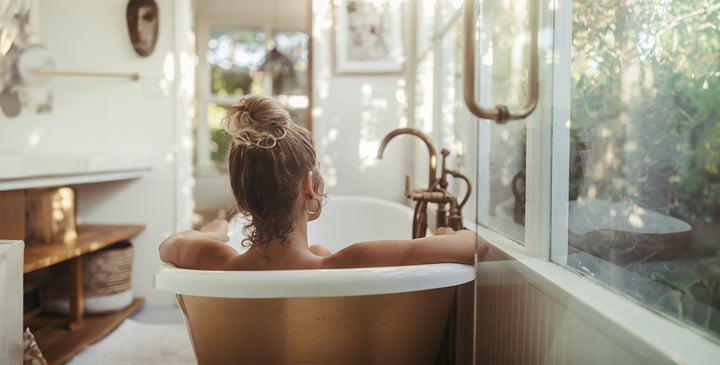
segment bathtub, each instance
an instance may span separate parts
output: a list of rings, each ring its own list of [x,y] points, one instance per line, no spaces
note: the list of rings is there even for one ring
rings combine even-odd
[[[475,279],[472,265],[441,264],[349,269],[254,271],[205,271],[180,269],[166,263],[156,269],[154,279],[155,289],[176,294],[199,364],[434,364],[439,349],[457,286]],[[384,238],[409,238],[412,226],[412,210],[401,204],[365,197],[338,196],[329,198],[320,219],[308,225],[310,242],[323,244],[334,252],[351,243]]]

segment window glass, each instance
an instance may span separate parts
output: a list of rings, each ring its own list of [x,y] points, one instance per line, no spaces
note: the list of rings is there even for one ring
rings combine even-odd
[[[466,222],[472,221],[475,216],[475,207],[477,186],[474,185],[476,160],[474,147],[477,124],[465,107],[462,98],[462,39],[461,2],[448,0],[425,0],[418,3],[418,51],[416,63],[414,125],[429,136],[433,142],[437,159],[437,177],[441,179],[442,167],[453,171],[454,175],[448,172],[442,185],[436,187],[446,191],[456,198],[461,217]],[[415,143],[417,160],[414,179],[416,186],[427,186],[427,149],[420,143]],[[435,224],[434,206],[430,206],[430,226]],[[450,205],[446,205],[444,209],[451,209]]]
[[[272,34],[272,42],[266,42],[266,35],[261,30],[235,27],[212,27],[207,41],[208,49],[206,56],[209,69],[210,94],[207,98],[205,121],[206,134],[210,140],[207,144],[197,144],[201,146],[207,146],[212,166],[225,169],[225,156],[231,139],[222,130],[221,122],[228,108],[241,96],[247,94],[273,95],[288,108],[295,122],[305,126],[308,104],[306,81],[308,66],[308,34],[300,31],[279,31]]]
[[[720,181],[720,105],[717,100],[720,87],[720,9],[714,2],[651,0],[626,1],[608,0],[578,0],[573,3],[572,26],[571,117],[569,183],[568,264],[653,308],[717,336],[720,332]]]
[[[210,158],[215,166],[221,168],[225,168],[226,156],[231,140],[230,136],[225,132],[221,125],[222,120],[226,114],[229,106],[220,105],[211,102],[208,106],[208,113],[207,118],[211,141],[209,146],[210,152]]]
[[[465,201],[463,216],[468,221],[472,219],[522,243],[525,235],[525,121],[520,121],[499,125],[489,121],[475,119],[465,106],[463,96],[462,0],[438,0],[439,4],[427,1],[420,2],[419,21],[421,27],[431,24],[434,28],[419,30],[420,43],[415,101],[415,124],[425,131],[432,131],[434,140],[438,142],[438,148],[448,149],[447,166],[463,173],[472,181],[471,194],[466,202],[467,183],[461,178],[451,179],[447,190],[458,197],[459,202]],[[486,108],[493,108],[497,103],[513,107],[524,104],[526,99],[528,29],[527,4],[503,0],[477,3],[478,33],[476,55],[476,102]],[[441,151],[437,151],[440,165],[442,161]]]
[[[455,171],[456,175],[447,175],[448,185],[446,189],[457,198],[458,204],[465,222],[471,222],[476,216],[476,208],[477,196],[475,149],[477,123],[465,106],[463,98],[462,59],[462,19],[461,14],[462,4],[455,1],[444,0],[439,7],[441,23],[442,38],[438,38],[439,44],[438,54],[436,59],[440,66],[437,71],[439,83],[436,88],[439,98],[437,115],[438,135],[438,140],[447,153],[447,157],[440,151],[439,159],[440,167],[444,162],[447,168]]]
[[[273,44],[274,48],[268,53],[261,67],[264,72],[272,77],[272,95],[303,95],[306,93],[305,89],[308,64],[308,48],[307,46],[309,37],[306,33],[297,31],[291,31],[287,32],[276,32],[273,36]]]
[[[477,103],[485,108],[493,109],[497,104],[507,105],[511,109],[525,103],[527,91],[528,23],[527,3],[514,1],[493,1],[480,3],[480,38],[477,64],[481,65],[477,77],[480,81],[477,93],[480,99]],[[525,173],[526,161],[525,157],[526,145],[525,121],[514,121],[500,125],[490,121],[481,121],[479,157],[483,158],[483,144],[489,146],[485,149],[486,169],[488,185],[486,222],[481,222],[519,242],[523,242],[525,233]],[[479,174],[481,181],[483,174],[480,170]]]
[[[211,29],[207,57],[211,75],[211,93],[218,96],[239,95],[250,93],[262,93],[262,83],[257,72],[265,57],[264,34],[258,30],[218,27]]]

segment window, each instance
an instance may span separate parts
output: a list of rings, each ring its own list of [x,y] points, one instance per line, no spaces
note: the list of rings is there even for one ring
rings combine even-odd
[[[711,2],[655,0],[621,1],[620,0],[539,2],[540,101],[534,113],[525,120],[498,125],[479,119],[476,146],[466,143],[466,164],[477,165],[477,221],[517,242],[518,249],[575,270],[593,283],[611,288],[644,305],[720,339],[720,105],[717,101],[720,88],[720,6]],[[477,2],[476,78],[477,104],[491,108],[497,104],[520,105],[525,101],[529,44],[528,3],[500,0]],[[441,80],[454,63],[435,63],[435,80]],[[439,116],[431,124],[437,127],[444,125]]]
[[[570,73],[571,117],[569,152],[568,255],[567,264],[653,308],[715,335],[720,335],[720,204],[720,108],[718,101],[720,86],[720,6],[711,2],[695,1],[642,0],[634,2],[612,1],[575,1],[572,13],[572,57]]]
[[[289,109],[295,122],[305,126],[308,104],[308,97],[306,89],[306,81],[308,66],[308,34],[301,31],[274,31],[271,38],[261,29],[238,27],[214,26],[208,31],[206,52],[198,52],[206,58],[200,64],[205,65],[206,75],[200,82],[206,82],[205,87],[200,87],[199,91],[207,90],[200,98],[199,121],[197,132],[198,143],[197,164],[200,169],[224,169],[226,154],[230,139],[221,126],[221,122],[228,109],[240,96],[248,94],[259,94],[275,96]]]

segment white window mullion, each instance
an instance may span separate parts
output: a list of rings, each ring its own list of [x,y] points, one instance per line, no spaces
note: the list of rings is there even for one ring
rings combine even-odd
[[[539,25],[541,30],[539,35],[538,50],[530,50],[530,52],[539,52],[540,66],[539,70],[540,84],[540,90],[537,108],[526,120],[527,125],[526,201],[526,215],[525,248],[527,254],[536,257],[548,258],[550,254],[552,223],[551,219],[553,194],[554,189],[552,169],[553,165],[553,115],[552,111],[553,91],[552,57],[547,57],[547,51],[552,49],[552,40],[545,41],[543,34],[552,35],[552,13],[545,9],[546,4],[541,3],[537,6],[539,14],[530,14],[530,16],[539,16]]]
[[[549,20],[554,26],[553,42],[552,57],[553,63],[547,66],[552,75],[552,126],[553,130],[552,141],[552,190],[554,194],[551,205],[551,231],[550,254],[552,261],[566,266],[568,250],[568,214],[570,127],[571,85],[570,75],[571,61],[572,23],[572,0],[554,0],[555,18]]]
[[[548,257],[550,252],[551,222],[551,205],[552,189],[551,168],[552,144],[551,121],[548,116],[540,115],[540,109],[527,119],[527,154],[526,177],[526,194],[525,249],[527,254],[536,257]],[[544,106],[540,103],[537,107]]]
[[[196,74],[197,102],[197,117],[198,115],[196,130],[196,153],[198,172],[202,170],[208,170],[212,165],[209,145],[211,140],[209,127],[207,121],[209,96],[211,95],[210,82],[209,78],[210,72],[207,59],[208,43],[210,36],[209,24],[203,19],[198,19],[197,32],[198,66]]]
[[[478,223],[489,224],[492,209],[490,205],[491,173],[492,138],[493,122],[477,118],[468,111],[469,118],[478,123],[477,132],[477,143],[475,147],[477,156],[476,203],[476,218]],[[475,53],[475,73],[480,81],[475,83],[475,93],[478,105],[491,105],[492,73],[492,61],[493,55],[492,44],[492,36],[493,20],[491,11],[486,11],[486,6],[479,2],[475,5],[480,13],[480,21],[475,28],[476,32],[477,46]]]
[[[445,72],[447,68],[444,57],[442,46],[442,39],[443,35],[439,33],[440,29],[441,17],[441,13],[440,8],[442,1],[436,1],[435,8],[435,16],[433,20],[433,36],[431,39],[431,47],[433,50],[433,97],[432,102],[433,118],[433,129],[431,137],[436,143],[436,147],[438,155],[438,178],[440,178],[439,174],[441,173],[440,168],[442,158],[440,154],[440,150],[445,147],[442,142],[445,140],[445,131],[442,130],[443,121],[442,110],[442,101],[446,84],[444,81]]]

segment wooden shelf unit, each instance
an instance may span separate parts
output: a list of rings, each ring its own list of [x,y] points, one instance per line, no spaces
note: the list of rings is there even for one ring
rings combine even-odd
[[[145,225],[82,225],[77,227],[77,238],[70,241],[56,241],[48,243],[40,242],[27,242],[25,246],[24,265],[24,273],[26,273],[40,269],[96,251],[121,241],[130,239],[145,229]]]
[[[77,227],[77,238],[68,241],[40,242],[28,242],[25,247],[24,262],[24,272],[27,273],[63,262],[69,261],[69,289],[70,311],[69,316],[43,313],[42,311],[24,316],[25,326],[30,327],[43,354],[51,365],[64,363],[88,346],[105,336],[114,329],[124,320],[139,310],[145,302],[143,298],[135,298],[128,308],[108,314],[83,315],[82,264],[82,256],[125,240],[129,240],[145,229],[145,225],[82,225]]]
[[[76,330],[71,330],[66,327],[67,317],[59,315],[45,314],[31,319],[26,324],[32,331],[37,343],[49,365],[60,365],[70,360],[88,346],[98,341],[115,329],[126,319],[138,311],[144,303],[144,298],[135,298],[129,307],[117,312],[99,315],[85,315],[84,320],[84,326]]]

